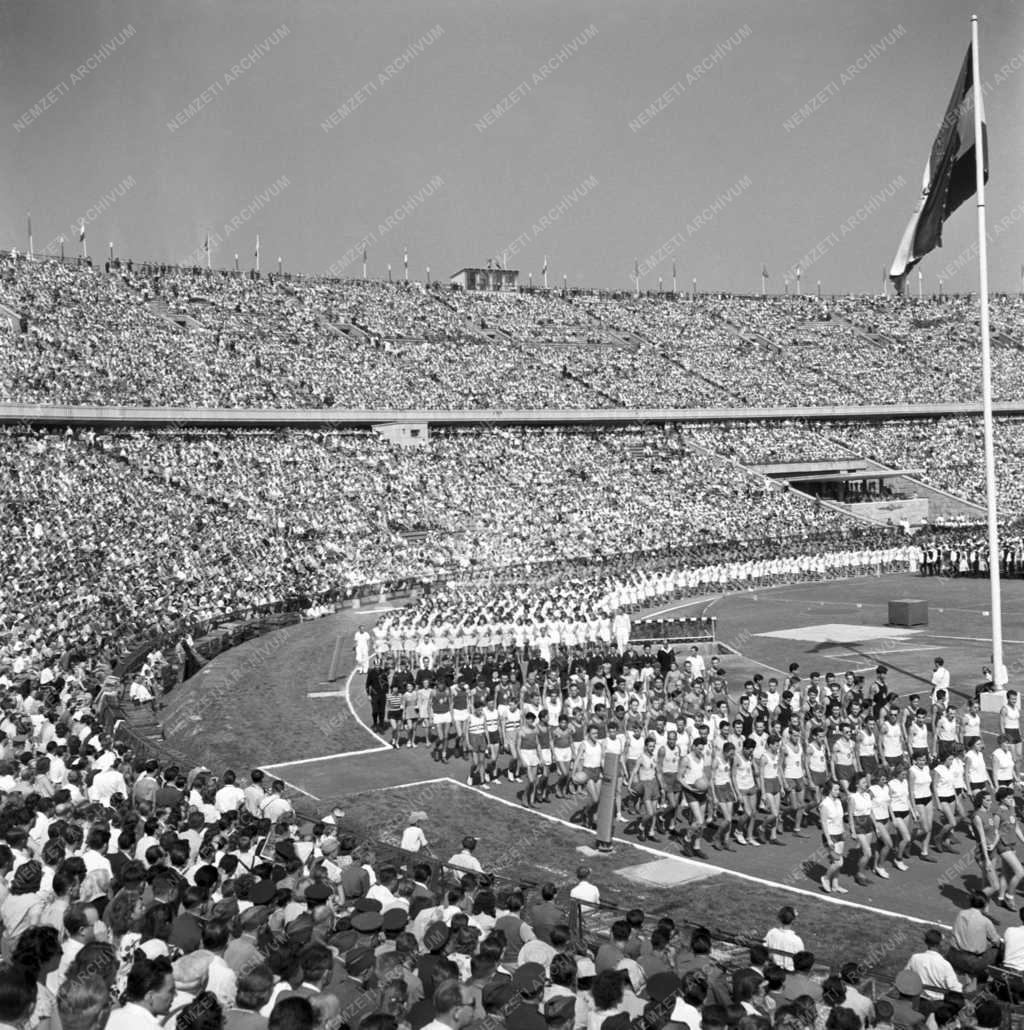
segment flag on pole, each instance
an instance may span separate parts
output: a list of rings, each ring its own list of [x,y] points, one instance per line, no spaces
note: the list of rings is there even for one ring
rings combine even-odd
[[[544,256],[542,270],[542,274],[546,275],[548,270],[547,256],[545,254]]]
[[[640,276],[639,271],[638,259],[635,259],[634,268],[634,278],[639,279]]]
[[[672,268],[672,275],[674,281],[677,275],[676,262],[674,258]]]
[[[762,264],[762,269],[761,273],[762,277],[766,279],[770,277],[765,264]]]
[[[84,220],[81,224],[80,229],[79,238],[81,242],[85,241],[86,237],[86,230]]]
[[[974,87],[972,65],[972,47],[969,46],[945,114],[924,169],[920,199],[905,231],[888,274],[901,294],[907,274],[923,257],[942,243],[942,226],[952,213],[976,192],[975,155],[974,102],[978,104],[981,126],[984,181],[988,182],[988,146],[982,92]]]
[[[367,262],[367,250],[364,246],[363,253],[363,260],[364,266]]]

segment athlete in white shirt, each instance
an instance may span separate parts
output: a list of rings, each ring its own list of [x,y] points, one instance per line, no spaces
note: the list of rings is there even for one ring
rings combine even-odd
[[[827,893],[845,894],[849,891],[838,882],[838,875],[843,863],[845,851],[845,810],[840,796],[841,788],[839,782],[834,780],[829,783],[826,795],[820,803],[819,812],[824,844],[828,851],[828,866],[825,873],[821,878],[822,889]]]

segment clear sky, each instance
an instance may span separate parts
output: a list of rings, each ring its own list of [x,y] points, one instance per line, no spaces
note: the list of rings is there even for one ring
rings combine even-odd
[[[805,259],[804,291],[875,291],[919,194],[921,172],[969,40],[971,7],[955,0],[775,0],[521,0],[511,4],[486,0],[290,0],[4,0],[0,7],[0,247],[25,246],[28,210],[38,250],[63,232],[70,252],[79,245],[72,227],[87,216],[89,254],[104,256],[110,240],[122,256],[181,261],[214,233],[214,265],[250,264],[258,231],[264,266],[318,274],[339,261],[360,275],[363,240],[368,240],[370,275],[399,274],[406,246],[413,278],[445,276],[511,248],[508,264],[538,279],[546,253],[551,282],[627,288],[634,268],[674,237],[680,287],[697,275],[700,288],[754,292],[767,265],[770,290],[782,292],[784,272]],[[978,0],[991,166],[988,206],[991,289],[1017,291],[1024,249],[1024,3]],[[946,267],[948,291],[977,289],[977,262],[966,249],[977,239],[973,201],[947,223],[944,247],[921,262],[928,292]],[[644,274],[644,288],[671,283],[671,257]],[[719,194],[727,197],[702,225],[694,222]]]

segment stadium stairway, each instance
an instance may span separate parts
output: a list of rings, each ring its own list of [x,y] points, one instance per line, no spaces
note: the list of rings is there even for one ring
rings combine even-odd
[[[594,393],[599,395],[610,401],[613,405],[621,408],[627,406],[620,397],[615,396],[604,390],[594,385],[582,377],[568,370],[567,366],[563,366],[562,375],[566,378],[582,385]]]
[[[993,344],[1008,348],[1024,351],[1024,340],[1011,337],[1008,333],[1000,331],[992,335],[991,340]]]
[[[733,335],[735,339],[749,346],[753,346],[759,349],[764,348],[777,353],[782,353],[783,347],[760,334],[743,328],[728,319],[721,319],[718,324],[721,328]]]
[[[861,338],[873,346],[880,346],[888,348],[898,348],[899,344],[889,336],[873,331],[867,330],[848,319],[841,316],[833,316],[832,321],[847,328]]]
[[[680,360],[665,350],[660,350],[659,354],[664,360],[673,364],[685,371],[691,377],[705,382],[716,390],[738,402],[741,407],[751,403],[747,397],[735,390],[731,390],[718,381],[692,368],[685,362]]]
[[[172,323],[182,328],[205,333],[210,331],[189,315],[179,312],[172,311],[166,301],[161,296],[149,301],[147,305],[151,312],[156,316]]]

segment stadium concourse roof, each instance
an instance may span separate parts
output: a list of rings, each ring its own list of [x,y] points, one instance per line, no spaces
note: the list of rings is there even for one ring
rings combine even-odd
[[[959,403],[785,407],[548,409],[409,410],[405,409],[356,410],[335,408],[321,409],[289,409],[75,406],[0,403],[0,424],[165,427],[287,427],[319,429],[408,423],[438,425],[599,425],[637,423],[808,419],[833,420],[895,418],[922,418],[957,415],[981,415],[980,402]],[[1024,415],[1024,400],[994,402],[995,414]]]

